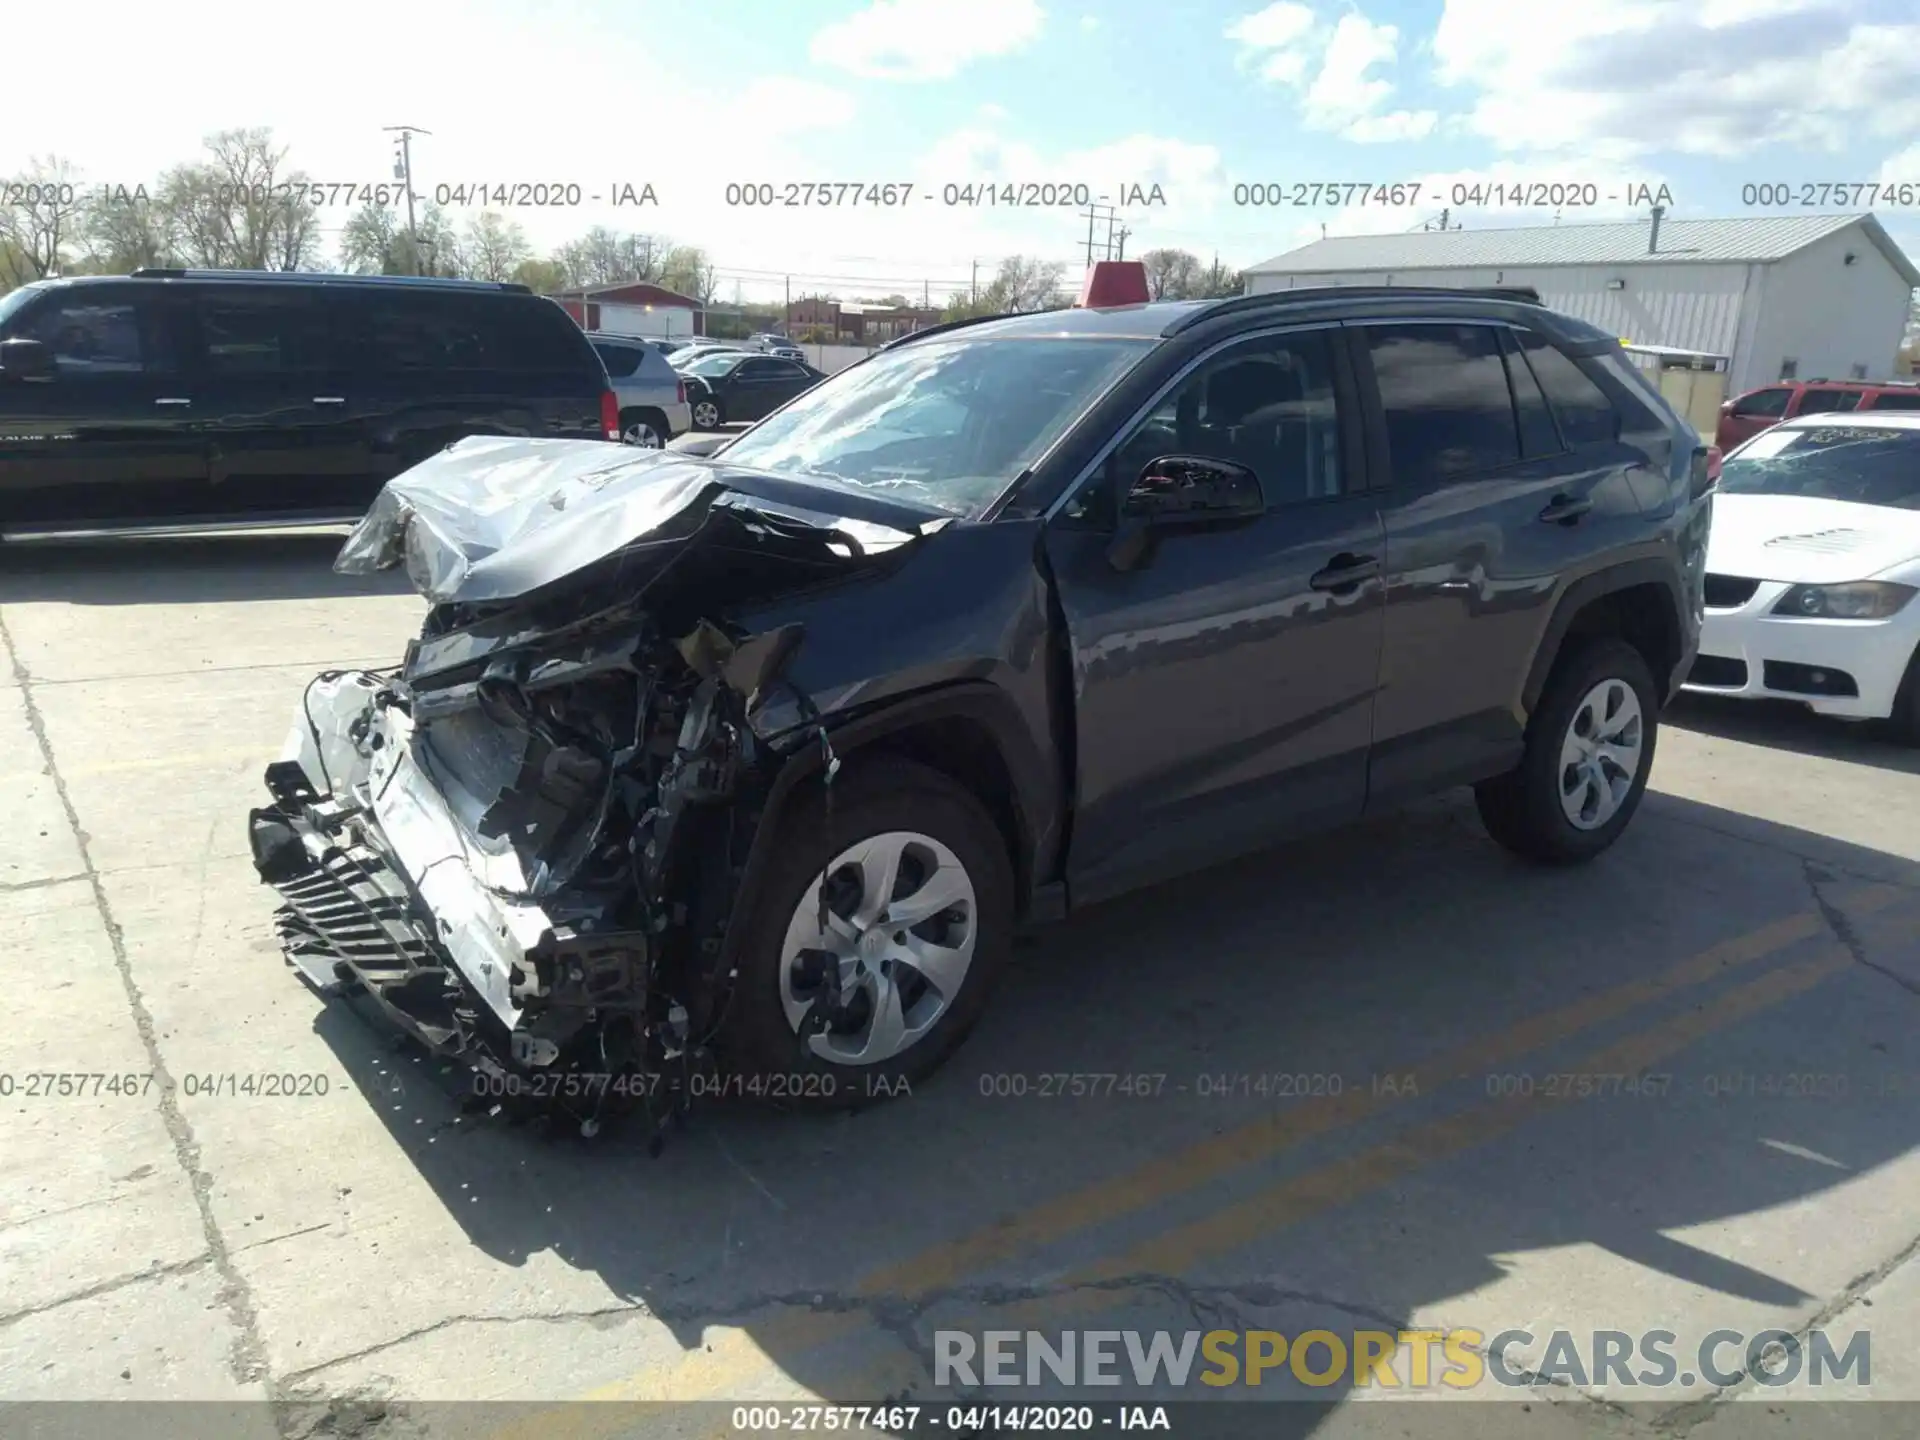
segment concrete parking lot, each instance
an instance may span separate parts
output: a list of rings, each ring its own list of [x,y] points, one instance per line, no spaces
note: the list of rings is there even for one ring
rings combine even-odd
[[[244,1411],[267,1433],[348,1433],[341,1407],[370,1401],[356,1434],[382,1434],[379,1403],[419,1399],[528,1401],[519,1434],[608,1434],[602,1412],[541,1412],[550,1401],[930,1397],[933,1330],[1132,1328],[1676,1331],[1681,1354],[1711,1331],[1871,1331],[1871,1398],[1920,1401],[1920,754],[1802,716],[1682,703],[1663,732],[1647,805],[1626,839],[1590,869],[1529,870],[1484,839],[1467,798],[1450,798],[1093,910],[1025,947],[974,1039],[919,1093],[861,1115],[802,1120],[729,1105],[703,1109],[660,1158],[464,1115],[445,1077],[343,1002],[318,1002],[281,962],[243,824],[311,671],[396,660],[422,609],[404,586],[334,577],[326,535],[9,552],[0,571],[0,914],[11,1011],[0,1049],[0,1312],[0,1399],[281,1399],[292,1406]],[[1748,1380],[1640,1395],[1608,1382],[1480,1391],[1525,1435],[1818,1433],[1846,1407],[1795,1410],[1811,1392]],[[1262,1434],[1408,1433],[1403,1408],[1296,1385],[1262,1420]],[[36,1071],[134,1077],[116,1093],[26,1094]],[[1667,1076],[1663,1084],[1571,1095],[1559,1075]],[[305,1076],[292,1096],[244,1093],[255,1074]],[[1047,1076],[1137,1077],[1081,1096]]]

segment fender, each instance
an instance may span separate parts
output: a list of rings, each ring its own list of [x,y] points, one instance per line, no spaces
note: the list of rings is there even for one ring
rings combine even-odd
[[[828,717],[828,732],[836,755],[841,759],[923,722],[959,717],[981,722],[992,735],[1013,782],[1012,802],[1018,835],[1018,853],[1013,856],[1020,915],[1029,925],[1062,918],[1066,909],[1065,883],[1052,879],[1058,868],[1063,812],[1059,783],[1009,698],[987,681],[961,681],[906,697],[850,718]],[[782,821],[801,783],[820,774],[825,761],[819,745],[805,744],[786,760],[769,786],[740,877],[722,941],[720,963],[713,973],[723,975],[733,968],[745,919],[759,902],[768,860]]]
[[[1614,564],[1569,583],[1557,601],[1537,647],[1521,693],[1521,713],[1524,718],[1535,709],[1568,632],[1580,611],[1598,598],[1639,585],[1658,583],[1665,588],[1673,605],[1677,632],[1682,638],[1682,666],[1691,658],[1687,653],[1686,599],[1678,570],[1671,558],[1645,558]],[[1670,697],[1675,684],[1673,676],[1657,677],[1663,687],[1662,701]]]

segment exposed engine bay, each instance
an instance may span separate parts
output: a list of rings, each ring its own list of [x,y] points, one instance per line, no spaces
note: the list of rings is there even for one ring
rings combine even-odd
[[[282,756],[265,772],[272,803],[249,815],[254,863],[283,901],[276,920],[286,957],[319,990],[361,993],[426,1046],[492,1080],[485,1093],[563,1113],[590,1135],[613,1110],[642,1112],[658,1135],[695,1094],[732,992],[726,941],[737,890],[773,778],[800,749],[819,746],[821,784],[837,771],[825,716],[786,675],[806,636],[798,623],[752,632],[733,617],[756,602],[855,580],[919,537],[855,518],[817,515],[720,484],[704,461],[643,456],[590,442],[466,441],[393,481],[343,549],[336,569],[361,571],[402,565],[434,606],[401,665],[385,671],[327,671],[308,683]]]

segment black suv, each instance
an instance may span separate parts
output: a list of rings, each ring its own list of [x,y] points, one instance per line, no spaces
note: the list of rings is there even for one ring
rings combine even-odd
[[[1610,846],[1636,813],[1654,756],[1657,719],[1696,654],[1711,503],[1707,449],[1601,331],[1542,308],[1529,292],[1347,288],[969,321],[908,337],[812,389],[710,456],[571,448],[538,464],[510,442],[467,442],[390,484],[335,563],[347,573],[406,563],[434,608],[395,670],[318,676],[295,705],[289,755],[265,776],[273,802],[250,817],[255,865],[280,894],[288,957],[318,986],[362,986],[423,1041],[485,1069],[510,1093],[574,1096],[590,1111],[621,1088],[553,1080],[562,1071],[649,1074],[631,1093],[686,1095],[705,1063],[753,1078],[745,1092],[838,1104],[883,1093],[937,1065],[975,1019],[1018,925],[1454,784],[1472,784],[1492,836],[1539,862],[1583,862]]]
[[[31,284],[0,297],[0,537],[226,523],[265,524],[358,518],[386,480],[454,440],[476,434],[575,439],[619,438],[617,410],[604,368],[579,328],[557,304],[515,284],[318,274],[140,270],[129,276],[75,278]]]

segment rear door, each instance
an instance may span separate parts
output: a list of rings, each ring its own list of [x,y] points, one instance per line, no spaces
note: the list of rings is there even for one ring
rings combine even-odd
[[[749,359],[742,362],[729,378],[727,408],[728,419],[755,422],[778,408],[804,388],[804,373],[793,362],[767,357]]]
[[[135,282],[56,287],[13,316],[4,336],[38,339],[49,349],[54,375],[38,381],[0,379],[0,530],[71,528],[173,521],[203,515],[208,507],[208,475],[203,440],[197,428],[191,378],[185,369],[182,312],[171,286]]]
[[[212,505],[216,513],[243,517],[333,515],[357,511],[365,506],[370,465],[364,423],[352,408],[354,381],[338,316],[320,286],[262,282],[195,286],[193,300],[196,323],[197,410],[206,440]]]
[[[1839,387],[1809,387],[1801,391],[1797,406],[1790,406],[1789,413],[1795,416],[1822,413],[1837,413],[1850,412],[1858,408],[1863,394],[1862,389]]]
[[[1386,485],[1381,501],[1386,530],[1386,624],[1368,795],[1370,805],[1389,805],[1437,786],[1498,774],[1517,758],[1524,722],[1518,699],[1537,643],[1563,584],[1632,540],[1640,526],[1640,507],[1631,479],[1648,458],[1622,439],[1621,419],[1607,396],[1574,360],[1537,334],[1491,322],[1361,322],[1351,326]]]
[[[1920,411],[1920,388],[1902,389],[1884,389],[1874,393],[1869,403],[1861,408],[1876,411]]]

